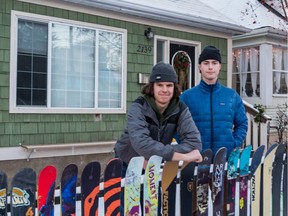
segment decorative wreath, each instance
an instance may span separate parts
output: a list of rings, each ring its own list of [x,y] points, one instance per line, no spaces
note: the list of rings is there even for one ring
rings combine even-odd
[[[175,57],[174,62],[174,66],[176,70],[180,71],[183,70],[181,71],[186,71],[190,66],[190,62],[189,57],[187,53],[183,51],[182,51],[178,53],[177,54]]]

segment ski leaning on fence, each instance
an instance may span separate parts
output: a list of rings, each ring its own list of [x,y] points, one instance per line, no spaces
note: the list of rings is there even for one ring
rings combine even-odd
[[[223,147],[216,152],[213,162],[212,181],[212,188],[211,188],[213,207],[213,215],[223,215],[224,213],[224,207],[223,209],[224,204],[225,186],[224,188],[225,174],[225,166],[227,154],[227,149]]]
[[[181,216],[191,216],[193,213],[193,211],[196,212],[196,191],[195,186],[196,188],[195,179],[196,175],[195,174],[195,168],[197,163],[193,162],[183,162],[181,169],[180,178],[180,206]]]
[[[253,154],[252,161],[251,161],[249,181],[251,186],[250,189],[250,201],[248,206],[251,206],[248,209],[251,215],[259,215],[260,211],[259,212],[260,206],[260,195],[261,187],[260,189],[261,175],[261,171],[262,165],[261,165],[263,158],[263,154],[265,149],[265,145],[262,145],[257,148]]]
[[[1,171],[0,172],[0,216],[6,216],[7,214],[7,193],[8,189],[7,176],[5,172]]]
[[[235,203],[236,189],[236,185],[238,169],[238,162],[240,154],[240,148],[234,148],[231,152],[228,157],[227,166],[227,173],[226,192],[226,207],[227,215],[234,215],[235,213]]]
[[[141,215],[141,206],[140,202],[141,190],[141,178],[144,162],[144,157],[140,156],[136,157],[133,157],[130,161],[128,165],[125,177],[124,201],[125,199],[124,206],[124,215]]]
[[[267,150],[265,158],[263,164],[263,169],[261,181],[262,188],[261,186],[262,191],[262,195],[261,196],[262,200],[260,203],[260,215],[271,214],[272,207],[271,204],[272,194],[271,196],[272,190],[272,176],[273,162],[276,150],[277,150],[278,144],[274,144]]]
[[[68,164],[64,169],[62,173],[60,185],[60,195],[61,213],[63,216],[70,215],[75,215],[76,211],[76,187],[78,171],[78,168],[76,164]]]
[[[84,216],[97,215],[98,213],[99,193],[100,189],[100,183],[101,167],[99,162],[97,161],[92,161],[87,164],[84,168],[81,177],[81,207],[82,216]]]
[[[203,161],[198,164],[197,173],[196,187],[197,193],[197,216],[208,216],[208,204],[209,200],[210,180],[211,180],[210,173],[210,167],[212,160],[212,156],[213,154],[211,149],[207,149],[202,152]]]
[[[149,160],[145,169],[144,180],[143,193],[144,201],[143,205],[144,207],[143,211],[143,215],[150,215],[157,216],[158,212],[159,200],[159,190],[160,170],[162,161],[162,157],[161,157],[154,155],[155,156],[151,156]]]
[[[57,171],[56,167],[52,166],[53,165],[48,165],[41,170],[39,174],[38,181],[37,201],[38,215],[41,216],[53,216],[54,214],[54,196],[56,181]]]
[[[282,177],[283,170],[285,149],[285,145],[283,144],[279,144],[275,153],[274,162],[273,161],[272,180],[272,215],[275,216],[280,216],[282,205],[281,200],[282,194],[282,190],[283,188],[281,182],[282,184]]]
[[[162,179],[162,215],[164,216],[175,215],[176,210],[175,206],[176,202],[176,185],[178,169],[178,165],[179,163],[175,161],[166,161],[163,168]]]
[[[105,216],[115,216],[120,215],[120,209],[121,189],[121,181],[122,165],[122,161],[118,158],[112,158],[108,163],[104,171],[104,183],[103,181],[104,187],[104,206]]]
[[[19,172],[15,174],[12,180],[11,187],[11,216],[18,216],[22,215],[29,216],[33,216],[35,215],[36,187],[36,174],[34,170],[30,168],[24,168],[19,171]]]

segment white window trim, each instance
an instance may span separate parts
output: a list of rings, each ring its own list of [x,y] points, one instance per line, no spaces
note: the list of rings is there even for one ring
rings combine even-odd
[[[127,29],[125,29],[83,22],[65,19],[58,18],[35,14],[16,11],[11,10],[11,22],[10,55],[10,79],[9,88],[10,92],[9,99],[9,113],[54,113],[77,114],[93,114],[126,113],[127,84]],[[35,107],[16,107],[16,86],[17,70],[17,64],[16,60],[17,52],[17,32],[18,20],[19,18],[28,20],[39,21],[47,22],[52,20],[53,21],[67,24],[76,25],[82,26],[90,28],[102,29],[106,30],[117,31],[123,34],[123,68],[122,79],[123,83],[122,88],[121,108],[95,108],[91,109],[77,108],[63,108]]]

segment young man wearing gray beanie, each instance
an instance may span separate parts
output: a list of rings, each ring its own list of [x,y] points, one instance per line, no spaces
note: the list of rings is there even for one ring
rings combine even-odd
[[[179,98],[188,106],[194,121],[201,135],[202,145],[203,149],[212,149],[214,154],[215,154],[218,149],[222,147],[226,147],[229,154],[233,148],[241,146],[246,136],[248,125],[248,123],[243,102],[238,93],[232,89],[224,86],[219,82],[218,78],[221,68],[221,55],[219,49],[213,46],[206,46],[203,50],[199,57],[198,67],[202,77],[199,85],[185,91]]]
[[[123,160],[122,176],[124,177],[126,172],[127,167],[131,158],[137,156],[144,156],[145,160],[143,169],[145,169],[147,162],[152,155],[157,155],[162,157],[166,161],[193,161],[198,163],[202,161],[202,157],[200,153],[202,146],[199,132],[192,118],[188,108],[179,98],[181,91],[178,85],[178,79],[174,68],[169,64],[158,62],[153,68],[149,79],[149,83],[144,86],[141,92],[144,96],[139,96],[131,105],[127,114],[127,118],[126,127],[123,133],[115,145],[115,156]],[[175,145],[171,145],[172,139],[176,133],[178,133],[182,144]],[[123,215],[123,201],[121,204],[121,215]]]

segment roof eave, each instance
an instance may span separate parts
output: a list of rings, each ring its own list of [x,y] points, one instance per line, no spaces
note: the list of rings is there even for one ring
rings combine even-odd
[[[234,35],[237,35],[249,32],[252,30],[239,25],[218,21],[220,20],[214,20],[206,18],[194,16],[189,14],[183,14],[171,13],[170,11],[160,10],[153,8],[149,8],[145,6],[137,5],[125,2],[113,1],[114,2],[105,1],[105,2],[97,0],[90,1],[86,0],[64,0],[64,1],[72,3],[84,5],[104,10],[111,11],[123,14],[141,17],[159,21],[183,25],[184,26],[199,28],[206,30],[217,31],[223,33]]]

